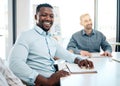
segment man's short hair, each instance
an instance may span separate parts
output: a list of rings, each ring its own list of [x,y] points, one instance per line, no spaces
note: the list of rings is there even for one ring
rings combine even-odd
[[[44,4],[39,4],[36,8],[36,13],[38,13],[39,12],[41,7],[48,7],[53,9],[53,6],[47,3],[42,3]]]
[[[80,17],[80,20],[82,20],[82,18],[86,16],[91,16],[87,13],[84,13],[86,14],[82,14]]]

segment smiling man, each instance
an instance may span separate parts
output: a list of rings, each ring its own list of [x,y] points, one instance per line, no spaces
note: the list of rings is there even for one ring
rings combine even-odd
[[[83,27],[84,29],[81,30],[73,34],[67,46],[67,49],[71,52],[76,53],[74,54],[79,54],[83,56],[87,56],[91,57],[91,53],[101,52],[100,51],[100,49],[101,47],[104,52],[100,55],[104,56],[108,56],[111,57],[112,49],[110,45],[107,41],[106,38],[103,33],[92,28],[92,20],[89,14],[87,13],[80,16],[80,23]]]
[[[92,68],[94,67],[92,62],[86,59],[83,60],[79,57],[75,57],[77,56],[69,52],[60,46],[55,39],[51,36],[50,31],[51,26],[53,25],[54,19],[53,8],[51,5],[47,4],[41,4],[37,6],[36,10],[35,21],[36,19],[36,24],[33,29],[30,30],[22,33],[20,37],[17,40],[9,56],[9,65],[11,69],[14,73],[17,76],[29,86],[59,86],[60,77],[64,77],[69,75],[70,74],[66,71],[62,70],[56,72],[56,70],[54,66],[54,57],[58,57],[65,60],[69,62],[73,62],[77,64],[81,67],[83,66],[87,68]]]

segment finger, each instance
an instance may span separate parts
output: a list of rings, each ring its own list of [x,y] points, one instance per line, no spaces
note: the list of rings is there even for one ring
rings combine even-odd
[[[89,69],[95,68],[94,67],[93,62],[92,61],[88,61],[89,65],[88,63],[89,67]]]
[[[105,56],[110,56],[110,54],[109,53],[105,53],[104,57]]]
[[[78,65],[81,67],[84,66],[84,60],[80,61],[79,61]]]
[[[102,55],[101,53],[101,56],[105,56],[104,52]]]
[[[109,57],[112,57],[111,53],[107,53],[108,58]]]
[[[90,69],[94,67],[92,61],[86,60],[87,64],[87,68]]]
[[[66,71],[64,71],[62,72],[66,75],[70,75],[70,73]]]
[[[84,62],[82,66],[86,68],[89,68],[89,64],[87,60],[82,61]]]
[[[110,55],[109,53],[109,57],[112,57],[111,53]]]
[[[61,77],[64,77],[70,75],[69,72],[63,70],[62,72],[61,70]]]
[[[104,56],[108,56],[108,52],[107,54],[106,52]]]

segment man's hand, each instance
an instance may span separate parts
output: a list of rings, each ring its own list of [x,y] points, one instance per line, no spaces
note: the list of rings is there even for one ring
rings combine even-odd
[[[52,77],[48,78],[48,83],[52,85],[50,86],[56,85],[54,84],[58,84],[58,82],[59,82],[61,77],[65,77],[69,75],[70,75],[69,72],[63,70],[59,70],[61,71],[58,71],[52,75],[50,76]]]
[[[94,68],[93,62],[89,60],[85,59],[81,60],[80,61],[77,57],[74,62],[78,64],[81,68],[84,67],[88,69],[90,69]]]
[[[81,50],[80,53],[80,55],[85,56],[91,57],[91,53],[87,51]]]
[[[69,75],[69,73],[67,71],[61,70],[59,71],[58,71],[50,76],[49,78],[46,78],[40,75],[37,76],[35,82],[35,86],[57,86],[57,85],[59,82],[61,77],[64,77]]]
[[[105,56],[112,57],[112,54],[108,52],[103,52],[105,53],[101,54],[101,56]]]

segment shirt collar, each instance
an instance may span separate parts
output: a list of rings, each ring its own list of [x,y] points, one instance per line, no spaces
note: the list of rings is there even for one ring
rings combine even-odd
[[[48,30],[48,32],[46,32],[41,28],[39,26],[35,25],[34,30],[35,28],[35,31],[42,35],[46,36],[48,36],[46,35],[51,36],[51,34]]]
[[[85,31],[83,29],[82,31],[82,35],[87,35]],[[92,31],[91,35],[94,35],[95,34],[95,30],[92,29]]]

